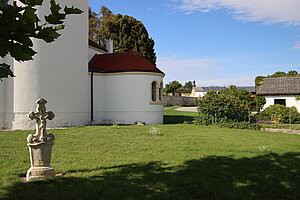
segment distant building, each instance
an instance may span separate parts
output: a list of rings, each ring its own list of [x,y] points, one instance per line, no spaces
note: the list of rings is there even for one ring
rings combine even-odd
[[[218,92],[225,88],[226,87],[216,86],[213,86],[209,87],[193,87],[190,97],[202,97],[206,95],[208,91],[209,91],[213,90]],[[237,89],[243,89],[247,90],[252,93],[254,94],[255,92],[255,87],[253,86],[237,86]]]
[[[280,104],[289,107],[295,106],[300,113],[300,99],[299,101],[300,94],[300,77],[279,77],[277,78],[265,78],[263,84],[258,86],[256,93],[259,95],[264,96],[266,99],[266,103],[263,108],[264,109],[272,105],[276,104]]]

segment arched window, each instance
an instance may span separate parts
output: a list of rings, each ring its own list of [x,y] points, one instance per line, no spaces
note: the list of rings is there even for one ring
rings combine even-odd
[[[163,88],[163,84],[161,81],[159,91],[159,100],[162,101],[162,96]]]
[[[151,87],[151,91],[152,101],[156,101],[156,97],[157,99],[156,94],[156,89],[157,85],[156,81],[153,81]]]

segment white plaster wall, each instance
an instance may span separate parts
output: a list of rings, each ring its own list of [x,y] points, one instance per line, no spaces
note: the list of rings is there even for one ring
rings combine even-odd
[[[9,124],[11,124],[11,119],[13,119],[6,114],[11,113],[12,113],[13,109],[13,88],[14,78],[10,77],[7,79],[5,78],[0,84],[1,86],[2,84],[2,90],[0,93],[0,101],[2,105],[0,109],[2,114],[0,121],[2,118],[2,123],[0,122],[0,126],[1,124],[0,128],[5,128],[7,124],[6,122],[10,119]],[[14,63],[12,58],[8,55],[3,58],[2,61],[7,64],[10,65],[11,70],[14,71]]]
[[[286,106],[289,107],[295,106],[297,109],[299,113],[300,111],[300,101],[296,101],[296,95],[283,95],[281,96],[265,96],[266,102],[266,103],[263,108],[264,109],[270,106],[270,105],[274,105],[274,100],[277,99],[286,99]]]
[[[206,92],[195,92],[195,90],[192,90],[192,92],[190,96],[191,97],[199,97],[197,98],[202,97],[206,95]]]
[[[94,108],[94,123],[102,123],[104,120],[104,99],[105,101],[104,94],[105,96],[104,91],[105,83],[104,78],[103,76],[95,75],[93,77],[93,86],[94,84],[93,96],[94,104],[93,102]]]
[[[65,22],[66,28],[59,33],[63,34],[54,42],[49,44],[39,40],[34,40],[34,49],[39,53],[34,56],[34,61],[25,62],[21,63],[15,62],[14,70],[16,77],[13,82],[12,86],[14,91],[12,95],[14,100],[11,106],[13,110],[7,113],[7,121],[6,119],[7,128],[20,129],[30,129],[34,128],[33,123],[28,120],[26,114],[31,111],[35,110],[36,105],[35,102],[38,98],[45,98],[48,102],[47,109],[53,111],[56,115],[53,121],[48,122],[48,127],[56,127],[69,125],[75,126],[89,123],[90,109],[90,92],[89,88],[88,63],[88,0],[71,0],[67,1],[63,0],[58,0],[59,4],[63,7],[67,4],[69,6],[75,6],[85,11],[80,15],[74,15],[68,16]],[[50,1],[44,1],[43,7],[38,11],[41,16],[48,14]],[[13,122],[10,124],[10,120]]]
[[[4,80],[5,82],[4,78],[3,81],[0,81],[0,128],[1,130],[3,126],[4,128],[4,120],[5,104],[5,84]],[[3,58],[0,57],[0,63],[3,63]]]
[[[132,124],[137,121],[141,121],[146,122],[146,124],[163,124],[163,104],[151,104],[151,84],[154,80],[159,84],[163,81],[163,77],[158,75],[132,74],[123,74],[121,75],[116,75],[104,76],[104,115],[104,119],[108,122],[119,121],[117,122],[128,124]]]

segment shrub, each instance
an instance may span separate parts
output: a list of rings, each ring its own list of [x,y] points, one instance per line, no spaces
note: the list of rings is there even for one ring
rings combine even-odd
[[[249,115],[248,108],[245,104],[240,98],[235,95],[223,94],[219,94],[215,91],[209,91],[205,96],[197,100],[196,101],[198,108],[200,114],[199,115],[197,120],[199,124],[204,124],[206,125],[216,123],[232,121],[243,121],[247,120]]]
[[[294,124],[300,123],[300,114],[297,110],[296,107],[292,107],[290,108],[282,105],[276,104],[270,106],[257,115],[256,114],[256,119],[258,120],[267,121],[269,120],[274,121],[275,124],[284,123],[289,123],[291,117],[291,123]]]
[[[261,125],[257,123],[241,122],[229,122],[225,123],[219,123],[218,126],[223,127],[230,128],[241,129],[245,129],[260,130],[261,126]]]

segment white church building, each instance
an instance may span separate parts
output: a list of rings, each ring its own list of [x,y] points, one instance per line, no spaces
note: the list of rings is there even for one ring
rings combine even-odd
[[[103,49],[88,41],[88,0],[59,0],[60,5],[74,6],[84,10],[84,14],[68,16],[65,22],[66,28],[61,31],[62,35],[54,42],[48,44],[41,40],[34,40],[34,50],[38,52],[34,57],[33,61],[19,63],[9,57],[1,58],[0,62],[4,62],[10,65],[16,77],[3,80],[0,84],[0,129],[34,129],[34,122],[28,119],[27,114],[36,108],[36,99],[43,98],[49,101],[46,105],[47,109],[53,111],[56,116],[52,121],[48,121],[47,127],[64,127],[117,122],[124,124],[133,124],[140,121],[150,124],[163,124],[163,105],[161,99],[164,73],[141,55],[133,52],[119,53],[108,53]],[[38,11],[39,15],[43,16],[49,13],[49,5],[43,5]]]

